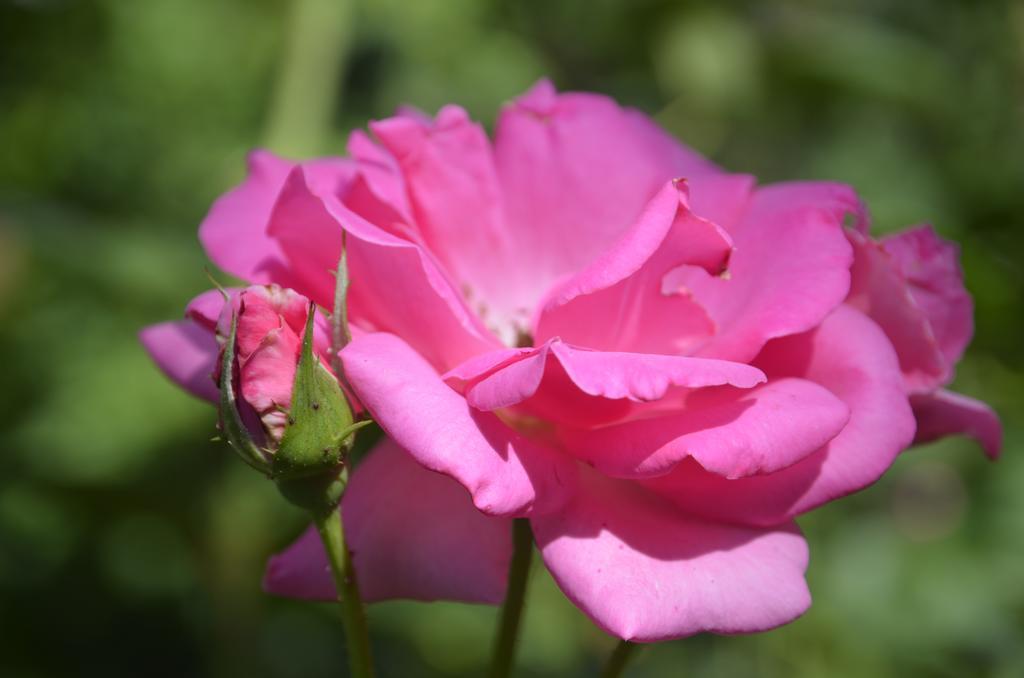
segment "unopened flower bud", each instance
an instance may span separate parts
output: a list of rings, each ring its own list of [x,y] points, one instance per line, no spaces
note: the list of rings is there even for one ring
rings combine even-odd
[[[310,510],[328,510],[336,503],[344,487],[344,464],[355,430],[362,425],[354,423],[352,411],[337,380],[321,356],[327,352],[326,332],[317,333],[317,307],[295,291],[274,286],[255,286],[241,292],[236,305],[226,305],[230,325],[222,359],[220,380],[223,429],[231,444],[245,460],[275,480],[288,500]],[[255,433],[244,423],[240,407],[250,407],[259,420],[262,430]],[[265,445],[256,444],[256,437],[264,437]],[[241,403],[234,390],[237,382]]]

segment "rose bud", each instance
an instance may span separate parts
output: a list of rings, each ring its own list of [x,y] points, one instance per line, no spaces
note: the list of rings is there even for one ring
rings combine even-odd
[[[253,286],[238,294],[237,303],[225,304],[218,325],[228,324],[229,330],[222,350],[219,375],[222,428],[230,444],[246,461],[272,478],[290,501],[313,511],[333,509],[345,485],[344,462],[353,440],[352,433],[363,424],[354,424],[352,412],[336,377],[319,357],[326,349],[326,341],[319,342],[320,352],[316,351],[316,307],[299,293],[275,286]],[[261,421],[266,445],[260,447],[243,418],[248,407]],[[236,382],[244,403],[240,409],[235,387]]]

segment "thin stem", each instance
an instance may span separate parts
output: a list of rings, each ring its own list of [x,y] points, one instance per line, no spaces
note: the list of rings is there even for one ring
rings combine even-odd
[[[609,658],[601,674],[601,678],[619,678],[630,659],[634,656],[637,645],[625,640],[621,640]]]
[[[508,678],[511,674],[524,603],[533,547],[533,536],[528,519],[519,518],[513,521],[513,539],[514,549],[509,571],[506,596],[502,607],[500,624],[494,650],[491,673],[491,678]]]
[[[263,145],[276,152],[290,157],[309,157],[323,152],[331,131],[331,120],[341,101],[341,75],[350,50],[354,30],[355,0],[291,0],[277,78],[267,113]]]
[[[341,607],[351,674],[355,678],[372,678],[374,673],[370,651],[369,635],[363,605],[358,591],[355,573],[345,539],[340,507],[324,515],[314,515],[315,522],[327,553],[339,600]]]

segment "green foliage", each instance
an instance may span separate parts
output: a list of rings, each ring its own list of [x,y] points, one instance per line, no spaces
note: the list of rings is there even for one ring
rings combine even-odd
[[[1024,192],[1024,4],[1017,0],[900,1],[760,0],[675,2],[671,0],[363,0],[347,3],[318,0],[20,0],[0,3],[0,350],[0,437],[4,467],[0,479],[0,676],[333,676],[344,663],[340,629],[332,608],[268,598],[258,586],[266,557],[298,536],[308,519],[216,442],[215,409],[189,398],[158,375],[133,337],[141,325],[180,317],[186,299],[208,287],[195,229],[212,200],[242,177],[246,150],[266,143],[279,152],[341,153],[347,132],[408,102],[430,111],[453,100],[489,126],[501,104],[547,73],[562,88],[601,90],[655,115],[667,129],[725,166],[770,180],[830,178],[853,183],[868,201],[878,233],[926,220],[962,244],[965,275],[977,306],[976,337],[953,386],[995,404],[1008,428],[1004,458],[992,467],[969,441],[951,440],[904,455],[882,482],[800,521],[811,543],[814,606],[804,618],[772,633],[749,637],[697,637],[642,650],[629,676],[987,676],[1011,678],[1024,672],[1024,459],[1019,422],[1024,418],[1024,305]],[[369,607],[382,676],[482,674],[496,614],[484,607],[394,601]],[[528,599],[520,660],[524,676],[591,676],[614,644],[579,614],[538,566]],[[331,35],[336,43],[317,53],[312,35]],[[281,92],[307,92],[285,106]],[[301,110],[310,100],[328,109]]]

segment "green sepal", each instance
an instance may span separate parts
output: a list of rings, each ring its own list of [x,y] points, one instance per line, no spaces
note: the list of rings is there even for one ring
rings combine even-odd
[[[272,459],[272,472],[275,479],[288,480],[330,474],[341,465],[352,444],[352,432],[363,425],[354,423],[352,413],[343,392],[334,376],[323,366],[313,350],[315,305],[310,304],[299,362],[296,371],[287,425],[278,448]]]
[[[221,425],[225,438],[234,451],[249,465],[262,473],[269,475],[271,471],[270,465],[263,451],[255,444],[239,414],[233,379],[233,370],[235,358],[235,349],[238,327],[238,313],[233,312],[229,334],[222,356],[220,382],[220,403]]]

